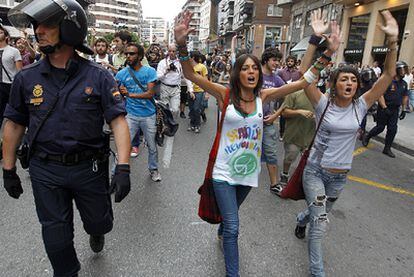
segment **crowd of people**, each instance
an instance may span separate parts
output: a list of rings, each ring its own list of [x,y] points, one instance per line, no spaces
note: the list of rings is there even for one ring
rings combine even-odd
[[[115,33],[113,41],[109,42],[104,38],[93,38],[91,48],[83,43],[87,33],[85,12],[75,0],[63,0],[65,6],[45,5],[43,13],[35,13],[39,0],[27,0],[14,8],[9,19],[17,27],[29,23],[35,26],[36,47],[26,35],[12,40],[7,29],[0,25],[1,97],[1,121],[6,118],[3,134],[3,169],[4,187],[12,198],[19,198],[23,191],[16,169],[16,149],[25,135],[29,144],[29,170],[45,247],[56,276],[77,276],[80,266],[73,244],[73,220],[72,199],[77,204],[93,252],[101,252],[104,246],[104,235],[112,229],[113,215],[109,194],[115,192],[115,202],[121,202],[131,189],[129,157],[138,157],[141,143],[148,147],[148,172],[153,182],[162,181],[158,159],[157,134],[157,101],[166,104],[175,119],[189,117],[188,132],[203,133],[202,121],[207,122],[206,110],[211,95],[221,112],[226,108],[218,152],[213,172],[213,188],[223,220],[218,229],[218,237],[222,242],[227,276],[239,276],[238,236],[239,232],[239,209],[253,187],[258,187],[261,163],[265,163],[268,171],[270,192],[280,195],[288,182],[292,166],[300,155],[311,143],[316,131],[316,136],[303,176],[307,208],[298,215],[294,233],[299,240],[305,238],[308,226],[309,267],[312,276],[324,276],[322,242],[328,221],[328,214],[344,187],[352,162],[352,153],[358,136],[366,146],[372,137],[388,128],[383,154],[394,158],[391,148],[397,129],[397,122],[414,109],[414,69],[401,61],[397,63],[398,25],[388,11],[381,12],[385,24],[381,27],[387,38],[388,51],[382,70],[375,61],[372,66],[331,62],[340,44],[340,30],[336,22],[327,23],[319,10],[312,13],[311,24],[314,31],[305,54],[300,61],[294,56],[285,57],[274,47],[266,48],[260,58],[236,47],[238,36],[233,37],[231,49],[227,52],[216,51],[204,54],[199,51],[188,51],[187,43],[192,15],[188,10],[180,16],[175,27],[175,43],[165,49],[154,43],[147,49],[132,40],[131,34],[125,30]],[[114,135],[117,151],[117,162],[109,183],[107,140],[101,133],[105,120]],[[375,115],[377,126],[368,132],[365,127],[368,110]],[[282,169],[278,166],[277,149],[282,141],[284,150]],[[248,162],[242,171],[234,166],[236,160]],[[75,12],[75,18],[67,18],[67,7]],[[324,36],[327,42],[323,49],[319,45]],[[274,123],[279,119],[279,131]],[[231,100],[225,108],[225,99]],[[330,36],[325,35],[330,28]]]

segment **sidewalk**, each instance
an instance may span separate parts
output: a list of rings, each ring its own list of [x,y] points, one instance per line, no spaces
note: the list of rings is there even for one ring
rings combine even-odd
[[[398,130],[392,147],[409,155],[414,156],[414,112],[411,113],[407,113],[404,120],[399,120],[398,125]],[[368,116],[367,125],[366,130],[368,131],[375,126],[375,122],[373,122],[372,116]],[[373,139],[384,143],[385,136],[386,132],[386,128],[382,133]]]

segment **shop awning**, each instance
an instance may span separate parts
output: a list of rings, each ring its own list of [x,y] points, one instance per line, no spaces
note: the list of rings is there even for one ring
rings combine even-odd
[[[305,37],[294,46],[290,51],[292,53],[297,54],[306,52],[307,47],[308,47],[310,36],[306,36],[308,37]],[[323,37],[319,45],[323,44],[324,40],[325,42],[325,37],[324,39]]]

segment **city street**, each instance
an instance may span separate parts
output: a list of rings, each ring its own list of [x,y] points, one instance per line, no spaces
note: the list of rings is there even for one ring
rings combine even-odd
[[[180,127],[175,138],[170,168],[160,168],[163,180],[159,183],[152,183],[147,168],[147,148],[142,148],[139,156],[131,161],[132,191],[121,204],[114,204],[115,227],[106,237],[105,250],[99,254],[94,254],[89,247],[88,236],[84,231],[77,211],[75,218],[75,245],[82,267],[79,277],[156,276],[225,276],[224,261],[216,233],[217,227],[201,221],[197,215],[199,197],[197,190],[202,181],[209,151],[215,131],[216,107],[210,99],[210,107],[207,111],[208,122],[202,126],[200,135],[187,132],[187,120],[179,119]],[[381,153],[382,145],[373,140],[368,149],[362,147],[358,140],[352,169],[346,187],[331,213],[327,237],[324,244],[324,259],[327,276],[385,276],[413,276],[414,268],[414,179],[414,158],[395,150],[397,158],[391,159]],[[240,210],[240,236],[239,240],[241,276],[307,276],[308,269],[307,252],[307,240],[298,240],[293,233],[295,226],[295,214],[305,207],[305,201],[282,200],[269,192],[267,170],[263,167],[259,188],[252,190]],[[41,239],[41,230],[35,211],[28,173],[20,169],[19,174],[24,184],[24,194],[17,200],[10,198],[1,185],[0,208],[2,215],[0,222],[0,277],[52,276],[52,270]],[[279,153],[279,165],[283,164],[283,148],[280,142]],[[159,151],[159,160],[161,165],[163,151],[162,147]],[[413,113],[406,117],[414,117]]]

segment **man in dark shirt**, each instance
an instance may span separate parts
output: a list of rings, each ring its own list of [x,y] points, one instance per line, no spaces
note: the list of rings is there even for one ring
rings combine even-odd
[[[395,158],[395,154],[391,150],[392,144],[397,132],[398,119],[403,120],[405,117],[405,108],[408,102],[408,85],[403,79],[405,72],[405,67],[408,65],[404,62],[400,61],[397,64],[397,74],[391,84],[387,89],[386,93],[379,100],[379,105],[377,113],[377,125],[369,131],[369,133],[363,136],[362,143],[365,147],[368,145],[370,138],[382,133],[387,126],[387,131],[385,141],[385,145],[383,151],[384,154],[392,158]],[[402,104],[402,110],[399,116],[399,109]]]

